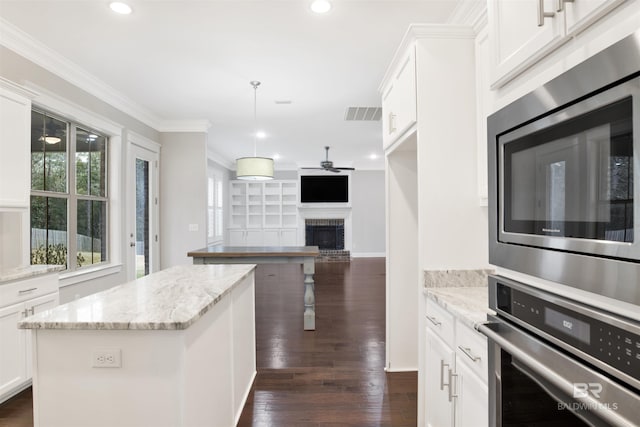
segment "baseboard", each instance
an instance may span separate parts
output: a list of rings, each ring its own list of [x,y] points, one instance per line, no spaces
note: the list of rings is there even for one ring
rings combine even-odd
[[[366,252],[356,253],[352,252],[351,254],[352,258],[382,258],[386,257],[386,253],[384,252]]]

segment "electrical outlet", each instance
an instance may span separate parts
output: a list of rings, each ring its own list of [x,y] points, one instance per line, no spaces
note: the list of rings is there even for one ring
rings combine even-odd
[[[121,368],[121,350],[116,348],[95,348],[92,353],[92,367],[97,368]]]

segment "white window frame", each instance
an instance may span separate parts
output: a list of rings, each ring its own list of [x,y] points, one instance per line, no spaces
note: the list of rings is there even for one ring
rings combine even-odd
[[[109,139],[107,155],[108,178],[107,187],[109,192],[107,217],[108,225],[108,247],[107,262],[61,273],[60,278],[60,287],[71,285],[93,279],[120,272],[122,268],[123,223],[122,214],[124,200],[121,193],[122,185],[122,174],[117,172],[122,169],[123,150],[122,145],[123,126],[39,87],[32,87],[39,95],[32,101],[32,108],[46,111],[59,117],[96,130]]]

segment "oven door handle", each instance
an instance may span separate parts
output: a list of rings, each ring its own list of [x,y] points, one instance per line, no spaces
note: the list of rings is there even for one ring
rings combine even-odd
[[[508,333],[526,334],[502,322],[498,322],[480,325],[477,329],[505,351],[517,359],[534,373],[555,387],[567,396],[574,396],[575,392],[575,384],[548,366],[544,364],[507,338],[501,334],[500,329],[506,328]],[[621,426],[633,425],[621,414],[609,409],[599,401],[595,399],[588,393],[582,393],[578,401],[592,411],[596,413],[601,420],[607,421],[610,425]],[[537,341],[535,338],[531,337],[531,340]],[[563,355],[561,357],[567,357]]]

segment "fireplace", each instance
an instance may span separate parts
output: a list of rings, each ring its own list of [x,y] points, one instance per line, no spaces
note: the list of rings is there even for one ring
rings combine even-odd
[[[350,261],[350,252],[345,249],[345,226],[344,219],[305,219],[305,246],[318,246],[320,251],[319,261]]]

